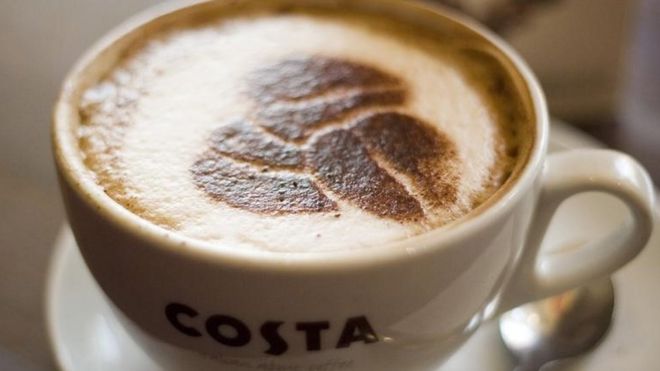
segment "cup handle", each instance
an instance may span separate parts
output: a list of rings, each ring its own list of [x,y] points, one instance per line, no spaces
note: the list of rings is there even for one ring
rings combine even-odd
[[[611,150],[593,149],[582,149],[550,155],[543,170],[541,190],[525,244],[505,292],[501,297],[498,312],[502,312],[524,303],[552,296],[613,273],[635,257],[647,243],[654,226],[654,189],[649,176],[643,167],[628,155]],[[604,192],[621,200],[630,211],[625,221],[605,237],[585,244],[570,250],[549,254],[538,253],[550,222],[560,204],[573,195],[590,191]]]

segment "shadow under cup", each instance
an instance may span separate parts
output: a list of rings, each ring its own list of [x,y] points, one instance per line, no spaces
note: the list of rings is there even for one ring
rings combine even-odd
[[[210,246],[153,225],[128,211],[110,199],[89,175],[77,146],[78,102],[82,91],[108,72],[130,44],[179,18],[192,19],[256,3],[252,1],[193,2],[163,6],[147,11],[115,29],[86,53],[68,76],[54,113],[53,138],[56,163],[69,221],[86,263],[129,332],[153,359],[168,369],[277,370],[429,370],[436,367],[464,342],[480,323],[497,311],[497,298],[514,270],[528,231],[540,187],[540,176],[546,149],[548,126],[545,102],[535,78],[521,59],[495,35],[451,12],[414,3],[369,0],[301,1],[278,0],[267,5],[271,7],[298,4],[344,11],[363,11],[411,20],[427,29],[447,32],[490,45],[488,53],[474,55],[490,62],[496,61],[507,70],[530,122],[524,134],[528,139],[517,168],[506,182],[491,198],[458,221],[403,241],[371,249],[314,253],[265,254]]]

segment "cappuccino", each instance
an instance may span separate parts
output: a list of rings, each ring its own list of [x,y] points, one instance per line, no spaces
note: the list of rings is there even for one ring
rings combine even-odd
[[[450,30],[431,30],[408,20],[371,14],[317,8],[241,3],[214,14],[184,16],[142,36],[119,55],[101,78],[88,84],[80,98],[79,149],[90,174],[112,199],[146,220],[189,237],[234,247],[267,251],[309,252],[371,247],[413,236],[465,217],[496,194],[516,173],[528,154],[532,118],[524,105],[524,97],[488,42]]]

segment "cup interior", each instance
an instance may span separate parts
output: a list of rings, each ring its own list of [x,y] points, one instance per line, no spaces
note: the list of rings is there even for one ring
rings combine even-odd
[[[486,57],[495,59],[506,71],[519,96],[530,123],[524,129],[525,141],[516,167],[506,182],[483,203],[461,218],[422,234],[375,248],[308,253],[266,254],[254,251],[225,248],[179,234],[157,226],[128,211],[105,194],[89,174],[80,153],[76,132],[80,122],[78,105],[82,92],[106,74],[124,54],[128,47],[158,30],[186,20],[195,21],[223,11],[229,11],[233,6],[257,3],[253,1],[178,2],[154,8],[134,17],[111,32],[92,47],[77,63],[67,77],[54,111],[52,133],[55,158],[61,180],[69,185],[108,220],[129,232],[151,241],[159,248],[172,250],[183,256],[212,260],[221,258],[224,263],[247,264],[275,268],[283,258],[300,269],[337,269],[394,260],[406,255],[406,248],[413,245],[418,253],[442,248],[473,233],[506,214],[530,188],[541,168],[547,144],[548,130],[548,118],[545,100],[539,85],[530,69],[516,52],[496,35],[471,20],[447,9],[417,3],[388,0],[335,1],[309,0],[305,2],[315,7],[341,8],[345,11],[379,13],[415,22],[423,27],[440,32],[450,31],[489,45]],[[285,6],[301,3],[293,0],[277,0],[269,2],[269,6]],[[192,248],[181,249],[181,244]]]

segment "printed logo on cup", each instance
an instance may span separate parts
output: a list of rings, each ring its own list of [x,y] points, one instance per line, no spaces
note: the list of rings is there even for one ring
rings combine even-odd
[[[352,344],[360,342],[366,344],[377,343],[379,338],[365,314],[347,318],[342,325],[342,330],[338,339],[330,339],[326,342],[322,342],[324,332],[332,326],[339,325],[327,320],[310,322],[300,321],[292,323],[275,320],[264,321],[258,328],[259,335],[268,343],[269,347],[263,353],[277,356],[285,354],[289,349],[289,343],[281,334],[279,329],[283,326],[293,326],[305,340],[306,351],[310,352],[323,350],[321,343],[332,344],[328,346],[336,349],[349,348]],[[167,320],[180,334],[192,337],[199,337],[208,336],[223,346],[232,347],[242,347],[251,343],[256,329],[251,329],[240,319],[226,314],[216,313],[200,319],[200,313],[195,309],[185,304],[173,302],[165,306],[164,313]],[[223,332],[223,328],[227,330]]]

